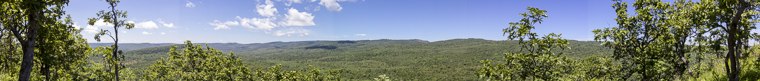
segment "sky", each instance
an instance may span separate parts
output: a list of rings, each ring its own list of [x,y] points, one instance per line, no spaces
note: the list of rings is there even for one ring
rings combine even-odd
[[[610,27],[614,25],[615,12],[611,6],[613,2],[609,0],[122,0],[116,9],[128,11],[128,21],[136,24],[136,28],[127,30],[120,29],[120,43],[181,43],[188,39],[194,42],[215,43],[261,43],[281,41],[346,40],[403,39],[419,39],[431,41],[437,41],[461,38],[479,38],[491,40],[506,40],[501,31],[510,23],[521,19],[520,13],[525,12],[527,7],[535,7],[548,11],[548,16],[542,24],[538,24],[535,30],[538,34],[560,33],[564,38],[574,40],[593,40],[592,30],[600,28]],[[82,36],[92,43],[98,42],[93,39],[94,34],[101,29],[112,29],[109,24],[100,22],[93,25],[87,25],[87,18],[96,17],[96,12],[109,8],[104,0],[72,0],[65,9],[67,14],[73,18],[76,27],[82,29]],[[102,39],[101,43],[112,42],[107,39]]]

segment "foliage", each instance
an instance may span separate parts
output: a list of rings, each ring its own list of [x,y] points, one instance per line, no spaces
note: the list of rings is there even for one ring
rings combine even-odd
[[[157,61],[146,70],[144,75],[146,80],[229,80],[252,80],[251,71],[247,68],[243,66],[241,61],[232,53],[228,55],[209,47],[204,48],[199,45],[194,45],[189,41],[185,41],[185,48],[179,51],[176,51],[176,46],[172,47],[168,53],[169,57]]]
[[[481,78],[489,80],[561,80],[566,79],[567,75],[571,74],[573,69],[571,61],[560,55],[563,53],[555,53],[554,49],[563,50],[569,48],[567,40],[560,38],[561,35],[552,33],[542,37],[537,37],[538,35],[531,30],[535,28],[534,24],[540,24],[547,15],[545,10],[541,10],[537,8],[529,7],[527,12],[520,14],[524,17],[518,22],[509,23],[510,27],[503,30],[505,34],[509,34],[508,38],[513,40],[517,39],[521,50],[527,50],[527,53],[507,53],[504,58],[505,60],[504,64],[494,64],[489,60],[485,60],[481,62],[483,64],[482,68],[478,71],[478,74]]]
[[[338,81],[343,80],[338,76],[337,76],[339,72],[337,71],[323,71],[319,69],[312,66],[310,66],[310,70],[296,71],[286,71],[282,70],[282,66],[280,65],[276,65],[271,67],[266,70],[260,70],[262,69],[257,70],[254,74],[254,75],[256,79],[255,80],[276,81],[329,81]]]
[[[315,67],[311,67],[309,70],[297,71],[291,71],[283,70],[281,65],[273,66],[265,70],[259,69],[252,72],[234,53],[224,54],[220,51],[210,47],[205,47],[191,43],[190,41],[186,41],[184,46],[178,51],[176,46],[172,46],[167,54],[170,56],[157,61],[148,68],[143,71],[144,80],[228,80],[226,81],[235,80],[265,80],[269,81],[273,80],[277,81],[284,80],[309,81],[324,81],[341,80],[337,74],[339,72],[333,71],[323,71]]]
[[[78,30],[71,26],[73,24],[68,16],[63,22],[56,23],[43,25],[43,28],[39,29],[39,33],[36,46],[38,51],[35,55],[35,63],[39,63],[39,71],[45,78],[45,80],[49,80],[68,79],[66,77],[72,78],[72,76],[77,76],[75,70],[68,70],[71,69],[83,68],[78,66],[85,64],[87,57],[87,53],[90,49],[85,39],[80,36]]]
[[[624,66],[623,71],[627,71],[625,76],[619,78],[627,79],[639,74],[642,80],[669,80],[676,76],[681,75],[688,65],[688,57],[691,51],[683,43],[690,42],[687,38],[692,34],[693,25],[684,23],[690,23],[689,19],[684,19],[680,16],[690,16],[679,13],[690,13],[685,9],[677,8],[683,6],[687,6],[692,3],[677,3],[676,6],[672,6],[667,3],[656,0],[637,0],[634,4],[636,16],[629,17],[628,8],[627,3],[617,1],[613,6],[616,10],[618,16],[616,19],[618,26],[617,27],[594,30],[595,36],[595,40],[602,41],[604,46],[614,49],[613,58],[623,63]]]
[[[746,51],[748,46],[748,40],[751,36],[749,31],[755,28],[754,24],[757,11],[743,8],[752,7],[756,1],[749,3],[744,2],[744,0],[703,0],[696,2],[683,0],[679,0],[669,3],[658,0],[636,0],[633,4],[635,11],[635,16],[629,16],[628,4],[618,0],[613,6],[616,10],[618,16],[616,19],[617,23],[617,27],[606,28],[594,30],[595,36],[595,40],[602,41],[604,46],[614,49],[613,57],[624,65],[623,70],[626,74],[623,78],[629,78],[636,77],[645,80],[670,80],[697,76],[700,70],[706,70],[701,63],[705,58],[705,54],[714,54],[719,56],[723,53],[727,53],[724,62],[725,68],[730,78],[741,69],[737,67],[741,65],[737,59],[742,54],[746,55]],[[735,76],[732,81],[737,80]]]
[[[758,23],[758,18],[759,14],[758,7],[760,1],[754,0],[704,0],[700,5],[700,11],[707,11],[705,12],[698,12],[704,17],[698,17],[705,22],[700,22],[703,29],[700,33],[707,33],[709,34],[701,34],[696,37],[705,39],[698,39],[708,43],[704,45],[710,45],[713,51],[723,51],[727,52],[724,59],[725,70],[729,80],[734,81],[740,80],[740,74],[742,74],[742,65],[741,60],[749,54],[750,39],[754,39],[757,40],[758,34],[750,32],[756,28],[756,23]]]
[[[380,75],[376,78],[373,78],[373,80],[378,81],[392,81],[389,79],[391,78],[387,76],[383,74],[384,75]]]
[[[18,74],[19,75],[18,80],[21,81],[26,81],[30,80],[32,74],[35,58],[35,54],[39,39],[40,34],[45,34],[45,32],[40,33],[40,29],[65,29],[71,26],[64,26],[60,25],[59,19],[65,14],[63,10],[64,6],[68,5],[68,0],[4,0],[0,2],[0,13],[3,13],[0,16],[1,30],[11,32],[9,33],[2,33],[5,35],[13,35],[12,39],[16,39],[16,42],[20,43],[21,49],[23,54],[21,59],[21,63]],[[42,71],[50,70],[46,68]],[[42,74],[47,74],[50,72],[46,72]],[[61,33],[59,32],[51,32],[54,33]],[[41,60],[47,60],[46,58]]]
[[[98,22],[102,22],[107,23],[113,25],[113,33],[112,33],[108,30],[101,29],[94,37],[95,40],[99,42],[101,37],[102,36],[106,35],[112,39],[114,43],[111,47],[112,48],[111,55],[106,58],[108,66],[106,67],[112,67],[114,72],[115,80],[118,81],[120,80],[119,72],[124,65],[120,62],[123,57],[123,55],[118,54],[123,52],[120,50],[118,45],[119,41],[119,28],[124,27],[128,29],[134,28],[134,23],[127,23],[125,18],[127,18],[127,12],[122,10],[117,10],[116,8],[120,2],[120,0],[104,0],[109,4],[108,8],[111,8],[108,10],[102,10],[97,13],[97,17],[93,18],[88,18],[88,23],[89,25],[93,25]],[[124,19],[119,19],[119,18],[123,18]]]
[[[282,70],[298,71],[305,72],[300,70],[310,69],[309,65],[339,72],[337,76],[344,80],[369,80],[383,74],[396,80],[478,80],[478,76],[473,76],[480,67],[479,59],[503,59],[503,53],[512,51],[516,52],[520,50],[517,41],[505,40],[496,41],[492,40],[476,39],[452,39],[448,40],[430,42],[418,40],[355,40],[355,43],[337,43],[341,41],[309,41],[287,42],[256,43],[250,44],[218,43],[209,43],[201,44],[220,50],[234,52],[246,64],[250,65],[252,69],[261,68],[269,68],[269,66],[283,65]],[[125,61],[127,68],[134,68],[137,70],[141,70],[163,57],[168,57],[167,53],[171,46],[160,46],[158,47],[145,47],[142,49],[125,52]],[[572,46],[575,49],[568,49],[560,51],[569,59],[580,59],[593,58],[590,56],[600,56],[604,54],[611,53],[608,49],[603,48],[598,42],[568,40],[568,46]],[[305,49],[310,46],[337,46],[337,49],[330,50],[324,49]],[[124,45],[136,44],[133,46],[142,46],[137,44],[144,44],[142,43],[121,43]],[[178,45],[176,49],[181,49],[185,45]]]
[[[578,80],[596,81],[601,80],[623,80],[620,77],[624,74],[622,73],[620,68],[622,68],[621,64],[617,62],[613,62],[615,61],[609,57],[605,56],[593,56],[588,58],[580,60],[576,60],[573,64],[575,71],[571,78]]]

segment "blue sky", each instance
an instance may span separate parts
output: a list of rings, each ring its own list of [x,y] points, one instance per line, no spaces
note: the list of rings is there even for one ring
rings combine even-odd
[[[549,16],[542,24],[538,25],[537,32],[544,34],[551,32],[560,33],[567,39],[580,40],[593,40],[593,29],[613,26],[615,13],[611,7],[612,1],[608,0],[540,0],[400,0],[123,0],[117,8],[128,11],[129,20],[137,24],[137,28],[120,32],[121,42],[130,43],[180,43],[187,39],[195,42],[232,43],[259,43],[279,41],[334,40],[398,39],[419,39],[433,41],[461,38],[480,38],[492,40],[505,40],[507,37],[502,36],[501,29],[507,27],[507,23],[515,21],[521,18],[518,14],[526,11],[526,7],[531,6],[546,10]],[[72,0],[66,8],[68,14],[72,16],[77,26],[84,30],[81,34],[91,42],[96,42],[93,38],[93,31],[109,27],[103,22],[95,25],[87,25],[87,18],[94,17],[96,12],[108,8],[104,0]]]

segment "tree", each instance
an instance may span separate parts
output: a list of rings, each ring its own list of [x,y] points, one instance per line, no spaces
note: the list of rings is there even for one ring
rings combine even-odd
[[[618,81],[623,80],[619,77],[622,76],[624,72],[620,72],[621,64],[614,62],[614,60],[609,57],[606,56],[602,57],[596,56],[592,56],[590,57],[585,58],[587,59],[580,60],[575,62],[573,66],[574,66],[575,72],[576,80],[594,81],[603,80],[607,80]]]
[[[625,76],[620,78],[627,79],[635,74],[640,76],[642,80],[672,79],[671,76],[680,75],[684,69],[684,63],[688,63],[684,56],[689,56],[685,55],[687,51],[684,47],[685,39],[691,33],[688,26],[676,26],[682,22],[669,23],[680,16],[671,12],[678,12],[678,10],[664,2],[657,0],[637,0],[634,4],[636,15],[629,18],[627,11],[627,3],[618,0],[613,6],[616,10],[618,16],[616,19],[617,23],[617,27],[594,30],[595,36],[595,40],[603,42],[601,44],[614,50],[613,58],[620,61],[624,64],[623,70],[628,72]]]
[[[56,23],[59,18],[64,14],[62,9],[68,2],[68,0],[3,0],[5,1],[0,1],[0,5],[2,8],[0,12],[3,12],[1,21],[2,25],[2,29],[10,31],[13,36],[20,43],[23,54],[21,62],[21,66],[18,77],[18,81],[29,81],[32,70],[32,66],[34,66],[33,60],[35,55],[34,51],[36,47],[35,44],[39,35],[38,30],[44,27],[43,25],[52,23]]]
[[[176,50],[177,46],[173,46],[168,53],[169,57],[159,60],[153,64],[146,70],[144,75],[146,80],[224,80],[228,81],[233,80],[252,80],[251,74],[249,69],[232,53],[228,54],[224,54],[220,51],[207,46],[206,49],[199,45],[195,45],[189,41],[186,41],[183,49],[178,51]]]
[[[258,69],[253,75],[254,80],[269,81],[340,81],[343,79],[340,77],[336,75],[338,75],[338,71],[324,71],[310,65],[308,70],[297,71],[293,71],[283,70],[282,65],[278,64],[269,68],[266,70]]]
[[[181,49],[177,50],[178,46],[173,46],[168,50],[170,51],[166,53],[170,56],[161,59],[150,65],[148,69],[144,71],[144,80],[192,80],[190,81],[199,80],[203,81],[212,80],[237,81],[243,80],[248,81],[283,81],[281,80],[290,81],[325,81],[342,80],[337,74],[337,71],[324,71],[312,66],[307,70],[294,71],[288,70],[283,70],[282,65],[277,65],[264,69],[258,69],[253,71],[236,56],[233,53],[225,54],[220,51],[210,47],[205,47],[191,43],[190,41],[186,41],[184,46],[179,46]]]
[[[618,16],[616,19],[617,23],[617,27],[606,28],[594,30],[595,36],[595,40],[602,41],[604,46],[614,49],[613,58],[623,63],[624,69],[628,74],[621,78],[628,78],[636,75],[640,76],[644,80],[668,80],[680,77],[687,77],[683,74],[699,75],[691,70],[699,70],[701,65],[691,65],[688,63],[699,63],[703,58],[705,54],[714,54],[719,55],[726,52],[724,63],[725,63],[729,80],[734,81],[738,80],[739,68],[740,63],[737,58],[749,52],[742,52],[748,48],[748,40],[752,38],[749,31],[755,28],[754,23],[756,23],[757,10],[753,10],[756,1],[748,2],[744,0],[702,0],[698,2],[679,0],[669,3],[663,2],[659,0],[637,0],[633,4],[636,16],[629,16],[627,3],[618,0],[614,0],[617,1],[613,6],[616,10]]]
[[[66,17],[66,18],[57,22],[43,25],[43,28],[39,29],[39,33],[36,47],[38,47],[35,56],[36,60],[39,65],[40,73],[45,76],[45,80],[56,80],[62,78],[71,78],[69,77],[64,77],[77,73],[69,69],[82,68],[78,66],[85,64],[88,57],[86,53],[88,52],[90,48],[85,39],[79,35],[79,30],[72,26],[71,17]]]
[[[701,12],[705,21],[703,25],[705,30],[699,33],[705,33],[705,35],[697,35],[701,38],[705,38],[705,42],[710,42],[705,45],[711,45],[713,50],[722,51],[725,46],[727,51],[724,61],[726,72],[730,81],[738,81],[741,73],[741,62],[738,60],[749,53],[749,40],[757,37],[757,34],[752,35],[750,31],[756,28],[755,24],[758,22],[758,6],[760,1],[754,0],[703,0],[701,5],[706,12]]]
[[[102,10],[97,13],[97,17],[93,18],[89,18],[88,24],[93,25],[97,22],[102,22],[109,23],[113,25],[113,33],[107,30],[101,29],[99,33],[94,37],[97,41],[100,41],[101,36],[106,35],[110,37],[113,41],[112,49],[117,51],[112,51],[112,55],[106,59],[111,63],[109,63],[113,68],[116,81],[119,81],[119,75],[120,67],[124,67],[123,66],[120,62],[120,58],[123,58],[123,56],[120,56],[119,53],[123,53],[119,50],[118,42],[119,43],[118,33],[118,29],[122,27],[125,27],[126,29],[130,29],[134,27],[134,23],[126,23],[126,19],[121,19],[121,20],[118,18],[126,18],[127,16],[127,11],[117,10],[116,7],[120,1],[118,0],[106,0],[106,1],[109,5],[110,10]]]
[[[86,62],[78,66],[81,68],[68,69],[70,70],[74,70],[80,73],[77,74],[72,76],[72,78],[66,80],[81,81],[92,81],[111,80],[115,80],[116,76],[112,76],[116,73],[110,70],[114,69],[106,66],[113,65],[109,63],[113,63],[107,58],[111,58],[111,54],[113,50],[109,47],[103,46],[99,46],[101,47],[96,47],[91,49],[87,53],[87,57],[89,57],[86,61]],[[135,70],[133,70],[129,68],[124,68],[120,73],[120,80],[122,80],[135,81],[140,80],[136,74],[135,76]]]
[[[540,24],[547,15],[545,10],[541,10],[537,8],[528,7],[529,11],[521,14],[523,17],[520,21],[508,23],[511,26],[503,30],[504,34],[509,34],[508,38],[512,40],[518,40],[522,52],[509,53],[505,54],[505,62],[500,62],[504,64],[498,64],[494,65],[490,60],[481,61],[483,65],[478,74],[482,78],[493,80],[563,80],[568,74],[572,73],[572,66],[569,65],[571,61],[560,55],[563,53],[556,53],[555,49],[560,50],[569,49],[567,40],[561,38],[562,35],[551,33],[539,38],[537,33],[530,31],[535,28],[534,24]]]

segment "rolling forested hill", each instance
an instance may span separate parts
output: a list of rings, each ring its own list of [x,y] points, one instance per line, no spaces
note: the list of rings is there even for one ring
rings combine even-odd
[[[120,43],[119,45],[119,49],[123,51],[128,51],[140,49],[152,47],[167,46],[172,45],[172,43]],[[90,47],[93,48],[101,46],[109,46],[113,44],[111,43],[89,43]]]
[[[516,52],[520,50],[516,41],[498,41],[478,39],[455,39],[431,42],[423,40],[390,40],[384,39],[379,40],[338,41],[309,41],[287,42],[256,43],[250,44],[226,43],[202,43],[199,45],[207,45],[219,50],[226,52],[233,52],[243,60],[249,66],[256,68],[264,68],[278,64],[282,64],[284,68],[298,70],[307,68],[313,66],[330,70],[339,71],[345,77],[349,79],[362,79],[364,80],[384,74],[390,77],[394,78],[410,80],[476,80],[479,78],[474,74],[480,65],[479,61],[488,59],[497,60],[502,60],[505,52]],[[135,46],[130,48],[135,50],[124,49],[126,58],[125,63],[129,68],[145,68],[151,64],[157,59],[166,57],[166,53],[171,46],[176,46],[169,44],[151,44],[143,43],[141,44],[122,44],[125,46]],[[580,59],[588,57],[601,55],[605,53],[609,54],[610,50],[600,46],[598,42],[584,41],[570,41],[571,49],[564,50],[565,55],[571,58]],[[181,48],[182,45],[176,45]]]

